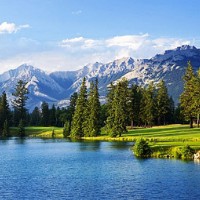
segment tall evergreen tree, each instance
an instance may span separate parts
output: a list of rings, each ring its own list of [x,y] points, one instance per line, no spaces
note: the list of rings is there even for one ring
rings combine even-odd
[[[157,91],[157,96],[156,100],[157,104],[156,109],[157,107],[157,113],[158,125],[162,124],[161,123],[161,121],[163,125],[164,124],[166,123],[166,116],[168,112],[169,108],[170,101],[169,100],[168,91],[166,86],[164,80],[162,80],[158,83],[157,88],[158,86]]]
[[[87,104],[87,93],[86,80],[84,76],[82,83],[78,97],[76,105],[76,108],[74,113],[72,122],[71,137],[78,138],[84,136],[83,128],[83,124],[85,120],[85,119],[84,115]]]
[[[26,114],[27,110],[26,107],[26,103],[28,98],[27,94],[29,93],[27,88],[26,87],[26,83],[21,80],[19,80],[16,86],[15,91],[13,94],[13,95],[15,98],[12,102],[12,104],[16,113],[17,116],[15,120],[17,120],[16,124],[17,123],[18,124],[20,120],[23,120],[25,123]]]
[[[53,103],[51,110],[50,108],[49,115],[50,125],[52,126],[56,126],[56,109],[54,104]]]
[[[44,126],[49,126],[50,123],[48,122],[50,121],[49,118],[50,118],[49,113],[49,106],[47,102],[43,102],[41,106],[41,125]]]
[[[4,122],[2,134],[3,137],[9,137],[10,135],[10,130],[8,121],[7,118]]]
[[[72,94],[70,98],[70,103],[68,107],[66,112],[67,114],[67,122],[65,122],[65,127],[67,127],[67,129],[70,135],[71,129],[73,116],[75,111],[76,105],[77,100],[78,96],[77,92],[76,92]]]
[[[140,117],[141,103],[142,94],[141,91],[141,87],[137,85],[133,84],[130,89],[129,92],[129,96],[130,94],[129,98],[128,105],[129,116],[131,124],[131,126],[132,128],[135,123],[135,125],[139,125],[140,121]]]
[[[100,109],[101,109],[100,105],[98,89],[98,81],[96,78],[95,85],[92,81],[91,83],[89,97],[88,95],[87,107],[85,115],[84,130],[84,135],[87,136],[96,136],[100,134]]]
[[[41,115],[40,111],[38,107],[35,107],[30,116],[30,125],[35,126],[36,126],[40,125],[41,119]]]
[[[127,125],[128,109],[128,81],[124,79],[123,80],[119,82],[116,86],[114,90],[114,97],[112,103],[111,109],[109,113],[111,114],[108,118],[107,123],[107,127],[111,130],[108,130],[108,131],[112,137],[120,136],[124,133],[127,132],[126,125]],[[112,120],[109,119],[113,118],[112,119]]]
[[[188,65],[185,74],[183,78],[184,82],[184,90],[180,97],[180,99],[181,107],[183,108],[182,111],[184,115],[186,120],[190,120],[190,128],[193,128],[193,118],[194,118],[196,114],[195,112],[196,102],[196,97],[194,92],[195,82],[196,76],[193,70],[192,66],[190,62],[188,62]]]
[[[7,99],[6,93],[4,92],[3,92],[1,97],[0,100],[0,133],[4,128],[5,123],[6,121],[6,125],[9,127],[10,118],[11,118],[9,106]]]
[[[115,110],[113,105],[115,90],[116,86],[114,86],[112,82],[111,83],[108,88],[107,99],[107,116],[108,114],[106,121],[106,130],[109,135],[110,135],[114,134],[112,133],[112,129],[114,125]]]
[[[193,94],[192,94],[194,102],[193,101],[193,106],[192,106],[194,110],[194,115],[196,115],[197,123],[199,129],[200,119],[200,67],[199,69],[195,75],[193,79]]]
[[[155,109],[155,88],[152,82],[151,82],[146,89],[143,89],[142,102],[141,116],[142,120],[146,127],[147,126],[152,126],[154,121]]]

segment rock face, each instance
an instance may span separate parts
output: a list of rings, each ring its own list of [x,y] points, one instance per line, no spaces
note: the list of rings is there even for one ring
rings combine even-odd
[[[28,104],[28,108],[32,110],[36,106],[40,106],[41,102],[45,101],[51,104],[66,105],[67,101],[72,93],[79,90],[83,77],[86,77],[87,82],[87,86],[89,86],[89,82],[93,80],[97,77],[99,81],[99,89],[102,101],[107,92],[107,86],[112,82],[118,81],[124,77],[131,83],[139,84],[144,86],[149,84],[152,80],[156,84],[159,80],[164,79],[167,85],[169,93],[172,96],[176,103],[178,103],[178,99],[183,89],[183,84],[182,77],[184,74],[189,60],[196,71],[200,65],[200,50],[192,46],[185,45],[172,50],[165,51],[164,54],[159,54],[150,59],[143,59],[123,58],[106,64],[95,62],[97,63],[86,65],[82,69],[75,71],[62,71],[54,72],[49,74],[32,66],[24,64],[13,70],[8,71],[0,75],[0,92],[6,91],[10,102],[12,98],[12,93],[18,80],[23,80],[27,82],[27,86],[30,92]]]
[[[199,151],[195,154],[194,155],[194,159],[196,160],[200,160],[200,151]]]

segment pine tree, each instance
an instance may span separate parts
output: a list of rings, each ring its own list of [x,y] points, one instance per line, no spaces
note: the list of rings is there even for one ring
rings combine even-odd
[[[72,122],[71,137],[78,138],[84,136],[83,129],[83,124],[85,120],[85,119],[84,115],[87,104],[87,93],[86,80],[84,76],[83,80],[78,97],[76,105],[76,107],[73,118]]]
[[[96,136],[100,134],[100,108],[101,110],[100,105],[98,89],[98,81],[96,78],[95,84],[92,82],[91,81],[90,91],[87,103],[87,108],[85,111],[84,131],[84,136],[92,136],[92,137]]]
[[[198,128],[199,128],[200,120],[200,67],[199,69],[195,75],[195,77],[193,79],[193,94],[192,94],[194,101],[193,110],[194,108],[194,113],[196,116]]]
[[[0,100],[0,131],[4,129],[4,125],[5,121],[7,121],[7,125],[9,126],[10,118],[11,118],[9,106],[7,99],[6,93],[4,92],[3,92],[1,97]]]
[[[15,91],[13,94],[13,95],[15,98],[12,102],[13,106],[17,116],[16,120],[17,120],[16,124],[17,123],[21,120],[23,120],[25,123],[26,113],[27,109],[26,109],[25,105],[26,107],[26,102],[28,99],[28,98],[27,94],[29,93],[27,88],[26,87],[26,83],[21,80],[19,80],[16,86]]]
[[[166,122],[166,115],[169,109],[169,104],[170,104],[167,88],[165,84],[164,80],[162,80],[158,83],[157,88],[158,86],[157,92],[157,96],[156,100],[157,104],[156,107],[157,105],[157,113],[158,125],[162,124],[161,123],[161,119],[163,124],[167,123]]]
[[[116,86],[113,85],[113,83],[111,83],[108,88],[107,99],[107,113],[108,115],[106,121],[106,132],[110,135],[112,135],[112,129],[114,125],[114,119],[115,115],[113,103],[114,98],[115,88]]]
[[[151,82],[146,89],[143,89],[142,102],[141,116],[142,120],[146,127],[147,126],[152,126],[153,124],[155,112],[155,88],[152,82]]]
[[[3,126],[2,136],[5,137],[9,137],[10,136],[10,132],[8,120],[6,119]]]
[[[50,108],[49,114],[50,126],[55,126],[56,124],[56,109],[54,104],[53,103],[51,110]]]
[[[70,98],[70,103],[68,107],[66,112],[67,114],[67,122],[68,124],[67,127],[70,135],[71,129],[73,116],[75,111],[76,105],[77,100],[78,96],[77,92],[76,92],[72,94]]]
[[[49,126],[49,120],[50,122],[49,117],[50,119],[49,112],[49,106],[47,102],[43,102],[41,106],[41,111],[42,109],[41,116],[41,125],[44,126]]]
[[[66,121],[64,125],[63,133],[63,137],[66,138],[69,136],[70,136],[71,127],[69,126],[71,126],[69,121]]]
[[[124,133],[127,132],[126,125],[127,125],[128,109],[128,81],[124,79],[123,80],[119,82],[116,86],[114,90],[114,97],[112,103],[111,110],[108,112],[111,114],[108,118],[107,123],[107,127],[111,129],[108,131],[112,137],[120,136]],[[112,118],[113,121],[109,120]]]
[[[130,89],[129,92],[129,96],[130,94],[129,98],[128,105],[129,116],[131,124],[132,129],[134,124],[135,122],[135,125],[139,125],[140,119],[141,102],[142,95],[141,92],[142,88],[137,85],[135,85],[133,84]]]
[[[182,111],[184,115],[186,120],[190,120],[190,128],[193,128],[193,118],[194,118],[196,114],[195,112],[196,102],[196,97],[194,92],[195,82],[196,76],[193,70],[192,66],[190,62],[188,62],[188,66],[186,70],[185,74],[183,78],[184,82],[184,90],[180,97],[180,99],[181,107],[183,108]]]
[[[35,107],[30,116],[31,120],[30,118],[30,123],[32,126],[36,126],[40,125],[41,118],[41,114],[39,108],[37,107]]]

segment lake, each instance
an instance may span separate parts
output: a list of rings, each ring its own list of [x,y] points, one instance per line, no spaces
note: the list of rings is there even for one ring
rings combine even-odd
[[[45,199],[77,199],[75,200],[83,199],[91,200],[100,199],[163,199],[199,199],[200,191],[200,164],[192,162],[184,162],[179,160],[161,159],[149,159],[141,160],[134,157],[130,148],[133,143],[113,142],[72,142],[65,140],[20,139],[12,138],[12,139],[0,141],[0,199]]]

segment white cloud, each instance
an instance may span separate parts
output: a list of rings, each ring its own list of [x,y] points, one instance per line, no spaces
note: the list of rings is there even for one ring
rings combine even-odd
[[[29,28],[30,26],[28,24],[22,25],[17,26],[17,25],[13,23],[4,22],[0,24],[0,34],[4,34],[9,33],[7,34],[15,33],[20,30],[25,28]]]
[[[78,15],[82,14],[82,10],[78,10],[76,11],[72,11],[72,15]]]
[[[79,54],[88,54],[88,62],[90,62],[91,56],[95,53],[98,57],[100,62],[104,62],[108,61],[108,57],[111,62],[111,60],[130,56],[134,58],[149,58],[153,56],[158,53],[162,53],[168,49],[172,49],[185,44],[189,44],[193,43],[189,40],[174,38],[166,38],[162,37],[158,38],[152,38],[147,32],[146,34],[132,35],[116,36],[111,38],[103,39],[98,39],[100,40],[89,38],[79,37],[62,40],[59,44],[59,46],[69,53],[73,52]]]
[[[99,47],[101,45],[103,45],[102,41],[99,40],[89,39],[81,37],[77,37],[77,38],[68,39],[62,40],[59,44],[59,46],[69,48],[67,49],[76,50],[74,49],[80,50],[80,48],[83,49],[91,49]]]
[[[130,48],[131,49],[136,50],[146,41],[149,36],[148,34],[144,34],[142,35],[134,35],[118,36],[114,37],[110,39],[106,40],[106,43],[108,47],[114,46]]]

